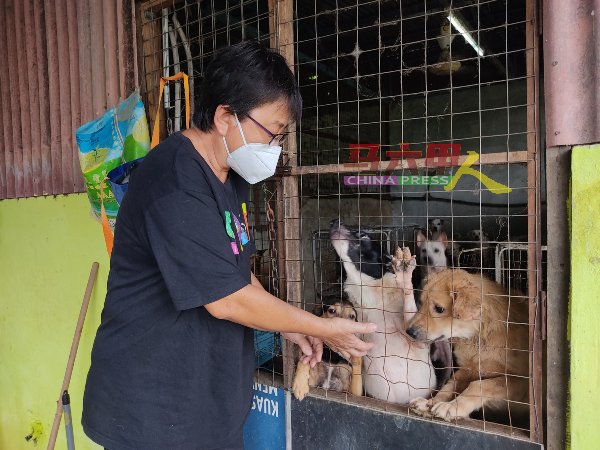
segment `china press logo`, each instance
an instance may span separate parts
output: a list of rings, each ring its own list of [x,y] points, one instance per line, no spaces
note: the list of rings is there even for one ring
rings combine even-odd
[[[349,163],[344,164],[344,168],[367,169],[375,174],[363,174],[348,176],[344,176],[344,185],[443,185],[446,191],[452,191],[460,178],[464,175],[470,175],[475,177],[491,192],[495,194],[510,193],[512,189],[493,180],[471,166],[479,160],[479,153],[472,151],[467,151],[468,155],[465,161],[459,166],[461,144],[428,144],[426,148],[425,166],[437,168],[436,175],[421,175],[417,167],[416,158],[422,158],[422,151],[409,150],[409,144],[400,144],[400,150],[392,150],[386,151],[386,155],[390,160],[386,169],[382,174],[378,174],[381,161],[381,156],[379,152],[380,144],[350,144],[350,154]],[[405,158],[411,176],[395,176],[391,174],[401,162]],[[445,175],[446,169],[452,167],[459,167],[454,175]],[[361,156],[361,150],[367,150],[367,154]]]

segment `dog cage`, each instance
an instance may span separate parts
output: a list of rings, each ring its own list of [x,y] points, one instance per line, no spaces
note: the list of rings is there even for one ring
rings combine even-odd
[[[540,70],[537,8],[535,0],[389,0],[371,1],[313,0],[191,1],[169,0],[138,3],[138,60],[143,70],[142,88],[151,122],[156,114],[158,77],[183,70],[199,85],[203,69],[219,46],[255,38],[278,48],[294,69],[303,99],[303,118],[286,142],[276,176],[250,188],[249,224],[259,252],[253,259],[253,269],[267,291],[308,311],[321,302],[320,296],[340,291],[339,258],[329,238],[330,222],[335,219],[365,232],[391,255],[397,245],[409,247],[412,254],[419,254],[418,231],[430,241],[445,232],[448,268],[460,268],[522,291],[520,295],[508,295],[508,301],[526,300],[526,366],[527,399],[519,403],[528,410],[523,419],[497,418],[485,411],[451,421],[457,426],[542,441],[542,306],[545,251],[541,229],[545,191],[541,161]],[[265,348],[257,343],[257,354],[272,351],[273,358],[258,362],[257,381],[291,389],[295,373],[294,346],[286,340],[264,334]],[[359,397],[329,389],[311,388],[311,395],[334,398],[346,403],[413,416],[415,412],[405,405],[375,398],[367,392]],[[175,83],[167,83],[170,94],[161,111],[161,135],[175,131],[185,105]],[[444,220],[443,229],[432,232],[429,219]]]
[[[444,219],[449,264],[520,290],[527,301],[527,373],[528,391],[526,420],[518,422],[514,416],[505,421],[480,414],[454,423],[542,440],[540,294],[542,287],[542,186],[540,160],[539,69],[535,3],[531,1],[420,1],[294,2],[294,61],[304,104],[303,117],[297,132],[297,141],[288,148],[288,188],[284,187],[285,217],[287,299],[308,309],[325,294],[339,289],[339,259],[329,239],[329,222],[336,218],[373,236],[392,255],[395,249],[388,234],[391,227],[411,228],[410,253],[420,253],[416,235],[419,230],[430,239],[429,219]],[[389,402],[318,389],[314,394],[340,398],[352,403],[399,410]],[[431,177],[447,173],[461,179],[451,186],[405,184],[404,180],[416,175]],[[477,157],[468,182],[458,168],[476,153]],[[512,188],[509,193],[497,194],[490,191],[490,179]],[[286,361],[287,387],[291,386],[293,361]],[[401,177],[387,185],[386,174]]]

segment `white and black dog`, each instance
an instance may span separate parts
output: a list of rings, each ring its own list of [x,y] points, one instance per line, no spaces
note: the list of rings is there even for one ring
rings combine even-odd
[[[409,275],[407,284],[410,288],[399,289],[396,276],[392,268],[390,255],[382,249],[380,244],[371,240],[368,234],[335,220],[330,225],[330,239],[343,265],[343,284],[344,290],[357,310],[359,322],[375,322],[378,326],[377,332],[364,336],[365,342],[375,342],[374,346],[363,359],[363,370],[366,394],[378,399],[400,404],[408,404],[411,399],[420,396],[428,396],[440,384],[436,379],[436,372],[431,358],[429,346],[417,343],[405,333],[405,325],[417,311]],[[443,352],[446,359],[439,363],[448,368],[451,364],[451,357],[447,352]]]

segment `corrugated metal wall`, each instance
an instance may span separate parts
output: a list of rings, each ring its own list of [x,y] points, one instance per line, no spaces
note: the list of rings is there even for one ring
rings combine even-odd
[[[0,100],[0,199],[80,192],[84,192],[85,188],[78,160],[75,131],[79,126],[102,115],[106,109],[129,95],[136,85],[137,69],[135,50],[133,0],[0,0],[0,66],[3,70]]]

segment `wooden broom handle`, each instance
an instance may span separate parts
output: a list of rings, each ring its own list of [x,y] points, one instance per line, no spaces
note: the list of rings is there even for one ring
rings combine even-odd
[[[352,373],[350,387],[350,394],[357,396],[363,396],[362,369],[362,357],[351,357]]]
[[[68,389],[74,365],[75,358],[82,331],[87,310],[98,269],[99,265],[96,261],[92,266],[78,320],[70,352],[65,375],[60,393],[54,420],[48,444],[47,450],[53,450],[54,448],[62,415],[63,406],[62,403],[62,395],[64,391]]]

